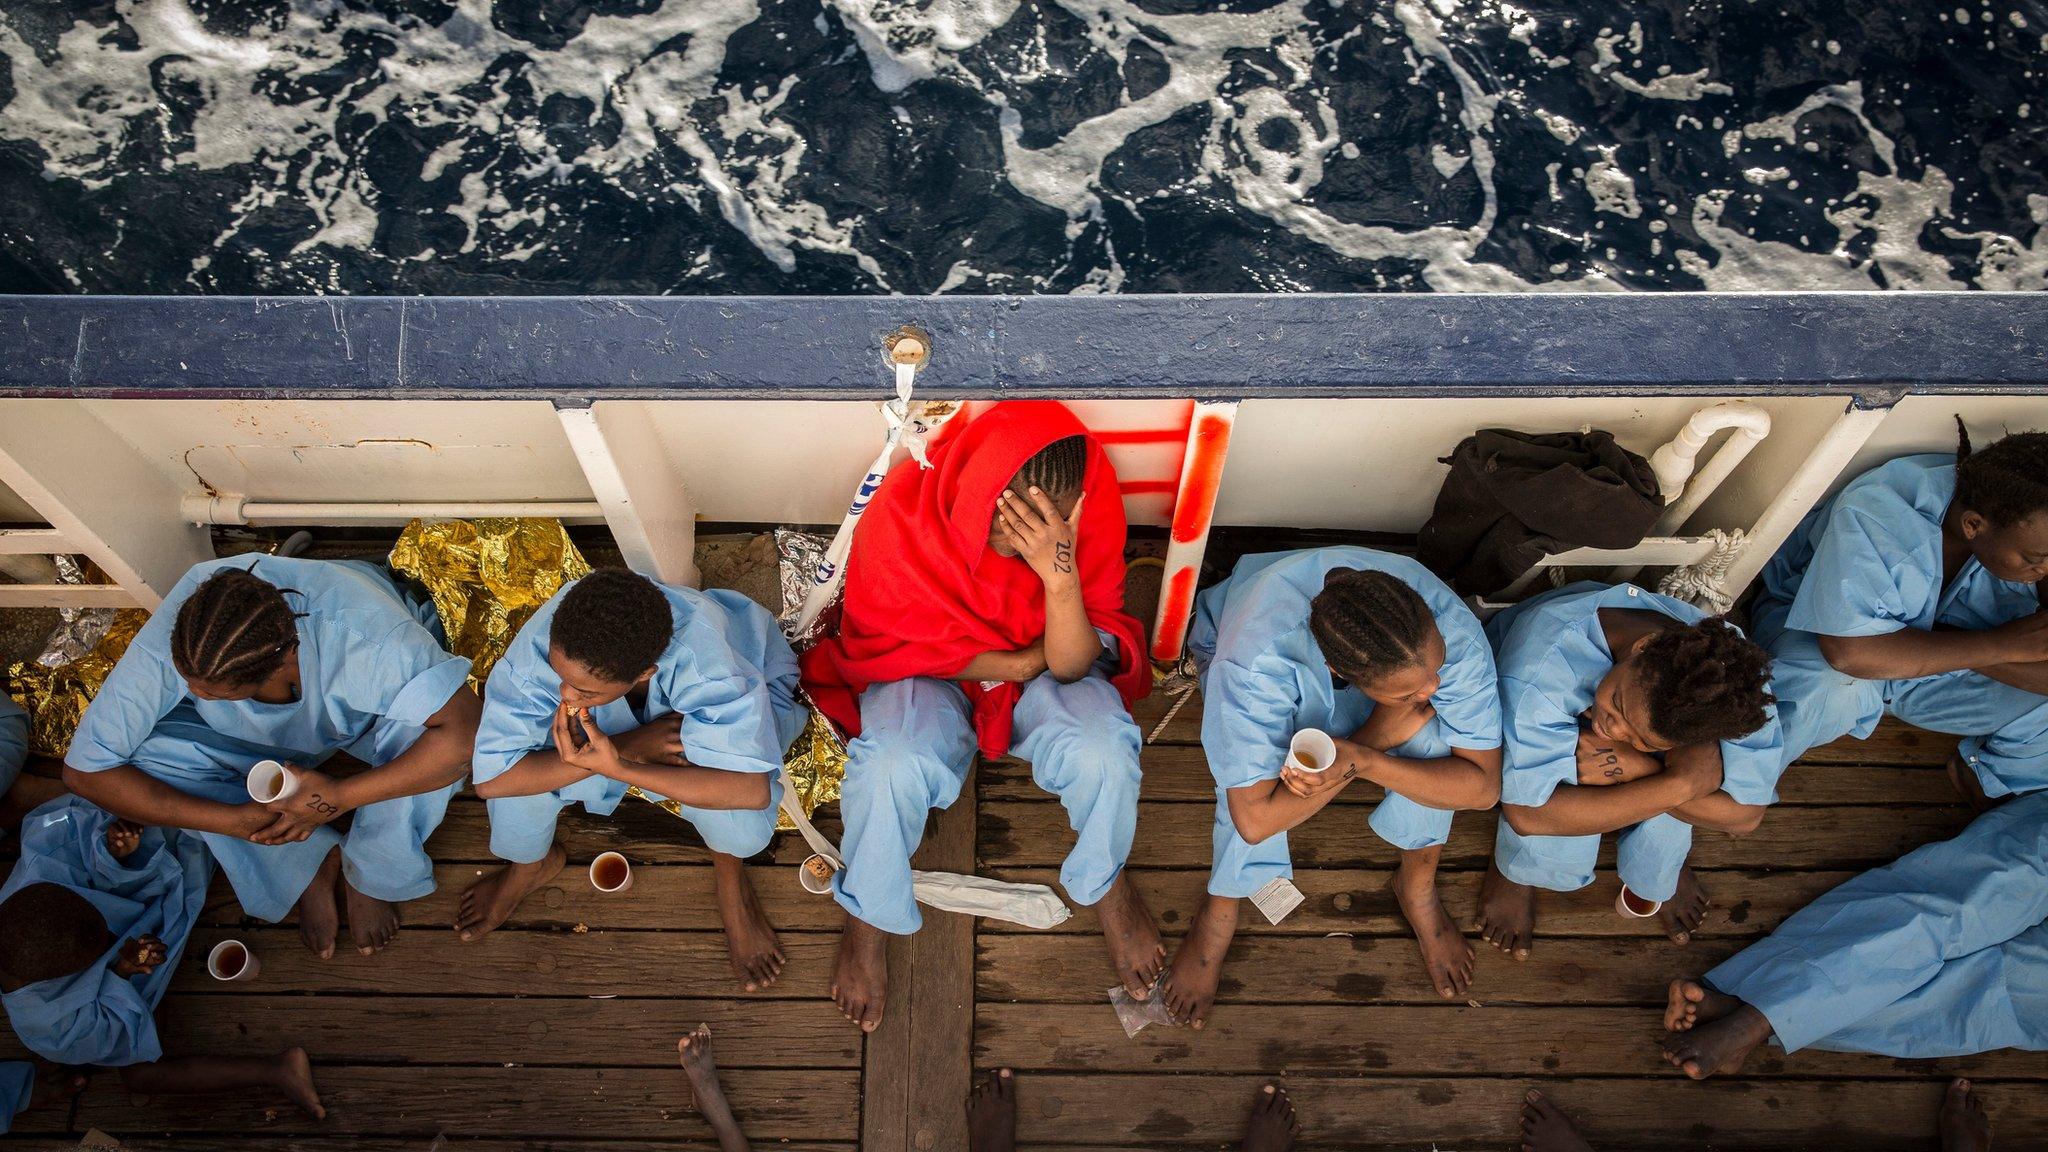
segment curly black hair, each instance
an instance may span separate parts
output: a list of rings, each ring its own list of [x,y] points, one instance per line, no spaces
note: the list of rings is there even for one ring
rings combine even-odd
[[[671,641],[673,626],[670,604],[661,590],[646,578],[624,568],[602,568],[575,583],[563,596],[551,623],[550,645],[610,683],[629,683],[654,666]]]
[[[1738,739],[1760,729],[1769,720],[1765,709],[1776,701],[1769,690],[1770,656],[1726,621],[1717,617],[1656,633],[1636,655],[1643,678],[1651,728],[1660,735],[1681,745]]]
[[[109,947],[111,934],[105,919],[94,905],[69,888],[48,881],[25,886],[0,903],[0,969],[9,979],[24,984],[73,975],[86,969]]]
[[[1340,569],[1328,573],[1322,589],[1311,601],[1309,626],[1330,667],[1350,682],[1364,684],[1419,662],[1435,618],[1423,598],[1407,583],[1385,571]]]
[[[171,639],[171,656],[175,668],[186,680],[206,684],[242,687],[260,684],[276,672],[298,640],[295,614],[284,597],[287,592],[244,569],[225,567],[200,584],[177,611]]]
[[[1998,528],[2048,510],[2048,432],[2025,432],[2008,434],[1981,451],[1973,452],[1967,430],[1959,414],[1956,418],[1958,431],[1956,504],[1963,510],[1977,512]]]
[[[1079,492],[1084,484],[1087,459],[1087,437],[1077,434],[1055,441],[1031,457],[1008,482],[1008,489],[1022,496],[1034,484],[1048,497],[1056,501],[1067,495]]]

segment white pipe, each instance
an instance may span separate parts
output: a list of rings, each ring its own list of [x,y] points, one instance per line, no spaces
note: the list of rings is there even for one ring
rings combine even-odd
[[[1672,535],[1772,430],[1771,414],[1761,408],[1744,402],[1728,402],[1697,411],[1675,439],[1653,455],[1652,468],[1658,472],[1660,485],[1669,505],[1652,533],[1659,535]],[[1678,476],[1679,489],[1666,487],[1664,470],[1678,468],[1681,457],[1685,473],[1692,474],[1694,460],[1709,439],[1724,428],[1735,432],[1696,474]]]
[[[1864,409],[1851,403],[1825,434],[1747,533],[1746,547],[1723,578],[1721,591],[1732,600],[1740,595],[1813,508],[1892,412],[1890,408]]]
[[[596,501],[522,501],[428,502],[402,501],[380,502],[280,502],[252,501],[240,496],[222,496],[186,496],[181,502],[181,513],[188,522],[198,525],[262,525],[266,524],[357,525],[402,525],[413,519],[470,519],[488,517],[531,517],[559,519],[568,522],[604,523],[603,509]]]

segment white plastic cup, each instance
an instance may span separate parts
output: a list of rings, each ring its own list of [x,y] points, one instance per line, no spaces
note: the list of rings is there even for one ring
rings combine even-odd
[[[832,881],[837,869],[829,859],[821,854],[812,854],[800,864],[800,882],[805,890],[815,895],[829,894],[832,889]]]
[[[1289,745],[1288,765],[1298,771],[1313,774],[1321,774],[1333,766],[1337,757],[1337,749],[1331,736],[1321,730],[1310,728],[1296,733]]]
[[[249,769],[246,785],[249,796],[258,803],[266,804],[288,799],[296,793],[300,785],[300,777],[278,761],[266,759],[258,762]]]
[[[594,888],[609,895],[625,892],[632,886],[633,878],[630,864],[623,855],[615,851],[603,852],[593,860],[589,869],[589,879]],[[616,870],[621,878],[615,884],[608,886],[600,880],[601,872]]]
[[[1655,916],[1661,909],[1661,901],[1643,901],[1649,906],[1647,911],[1637,912],[1630,902],[1630,898],[1633,894],[1624,883],[1617,897],[1615,906],[1618,913],[1626,917],[1638,919],[1645,919]]]
[[[231,939],[219,942],[210,950],[207,960],[207,970],[214,979],[225,982],[239,982],[253,979],[261,969],[260,961],[254,952],[243,941]],[[238,968],[233,965],[238,954],[241,962]]]

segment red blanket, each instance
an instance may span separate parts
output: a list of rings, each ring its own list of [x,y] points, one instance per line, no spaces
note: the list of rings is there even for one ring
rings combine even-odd
[[[1007,401],[984,413],[932,450],[930,471],[907,459],[890,471],[858,525],[849,554],[840,630],[802,655],[803,685],[826,716],[851,736],[860,734],[859,695],[871,684],[916,677],[950,678],[979,654],[1027,647],[1045,635],[1044,585],[1025,561],[993,552],[987,542],[997,496],[1025,462],[1050,443],[1086,430],[1062,404],[1049,401]],[[1082,512],[1075,537],[1084,602],[1091,623],[1119,641],[1121,662],[1113,681],[1128,706],[1150,689],[1142,627],[1124,610],[1126,525],[1118,478],[1098,443],[1090,436]],[[992,687],[966,682],[980,748],[988,757],[1006,754],[1011,744],[1012,710],[1024,685],[1004,681]]]

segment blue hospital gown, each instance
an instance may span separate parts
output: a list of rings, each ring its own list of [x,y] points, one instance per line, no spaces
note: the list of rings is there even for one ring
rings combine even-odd
[[[1430,699],[1436,718],[1391,755],[1432,760],[1458,749],[1484,751],[1501,747],[1501,720],[1492,653],[1479,622],[1451,589],[1414,559],[1359,547],[1334,547],[1243,557],[1228,579],[1201,593],[1188,641],[1204,694],[1203,747],[1217,790],[1211,894],[1247,897],[1272,879],[1291,875],[1291,858],[1284,833],[1252,845],[1237,833],[1228,808],[1228,791],[1278,778],[1294,733],[1315,727],[1346,738],[1363,725],[1375,706],[1355,685],[1339,688],[1309,626],[1310,604],[1331,572],[1341,569],[1382,571],[1393,575],[1423,596],[1447,645],[1440,686]],[[1454,815],[1389,791],[1369,820],[1375,832],[1397,849],[1412,850],[1446,843]]]
[[[599,730],[616,736],[666,713],[677,713],[687,761],[699,767],[776,776],[787,748],[807,722],[807,711],[796,699],[798,672],[793,652],[768,612],[739,592],[658,586],[670,602],[673,633],[638,709],[625,697],[592,711]],[[532,752],[552,747],[552,724],[561,706],[561,681],[547,660],[554,614],[571,583],[529,618],[490,675],[472,768],[478,784],[497,778]],[[608,816],[626,796],[628,784],[594,774],[567,787],[541,794],[489,800],[493,853],[511,862],[532,863],[547,855],[561,808],[580,802],[589,813]],[[775,803],[763,810],[708,810],[684,806],[683,813],[713,851],[745,857],[765,850],[776,824]],[[779,777],[770,790],[779,800]]]
[[[65,795],[40,806],[23,821],[21,858],[0,892],[0,901],[33,884],[53,882],[89,900],[105,919],[114,941],[108,952],[80,973],[29,984],[0,998],[18,1037],[35,1054],[59,1064],[115,1067],[156,1061],[162,1053],[153,1015],[168,988],[205,901],[213,864],[201,839],[174,829],[145,828],[138,849],[122,860],[111,856],[103,835],[115,817],[79,797]],[[112,972],[122,943],[143,935],[156,935],[166,946],[168,958],[147,976],[123,977]]]
[[[374,767],[398,757],[426,731],[424,724],[464,687],[470,663],[445,651],[430,606],[404,598],[387,569],[372,564],[266,557],[221,559],[193,566],[138,634],[88,708],[65,759],[72,768],[91,773],[129,764],[192,795],[226,804],[247,804],[246,769],[265,758],[316,767],[341,750]],[[347,837],[327,825],[299,844],[263,846],[224,834],[202,833],[246,911],[263,920],[278,921],[293,907],[332,848],[340,843],[348,883],[370,897],[397,903],[433,892],[432,863],[422,848],[461,782],[442,789],[367,805],[351,814]],[[178,609],[205,579],[225,567],[251,568],[255,575],[283,589],[298,619],[301,700],[287,704],[197,699],[170,660],[170,638]]]
[[[1860,476],[1809,515],[1765,568],[1762,592],[1753,610],[1757,640],[1772,653],[1786,736],[1784,754],[1788,763],[1812,748],[1845,735],[1867,738],[1887,712],[1920,727],[1964,736],[1960,752],[1990,798],[2048,788],[2048,699],[1967,670],[1911,679],[1863,680],[1838,672],[1821,655],[1816,636],[1859,637],[1938,627],[1982,631],[2034,613],[2042,608],[2036,586],[1998,579],[1971,556],[1944,588],[1941,524],[1957,486],[1953,456],[1921,455],[1893,460]]]

